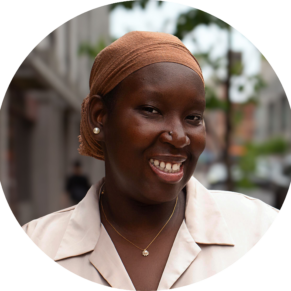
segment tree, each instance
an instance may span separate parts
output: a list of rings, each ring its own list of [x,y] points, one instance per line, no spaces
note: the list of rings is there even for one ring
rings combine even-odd
[[[140,0],[138,1],[129,1],[114,3],[110,5],[110,10],[112,10],[119,6],[121,6],[125,8],[126,9],[133,9],[135,5],[136,6],[140,6],[143,9],[145,9],[148,3],[152,1],[150,0]],[[157,2],[160,7],[163,3],[163,1],[154,1]]]
[[[90,59],[94,59],[98,53],[106,47],[106,43],[105,43],[104,39],[100,39],[94,44],[88,43],[90,42],[85,42],[81,43],[78,50],[78,54],[81,55],[87,55]]]
[[[89,42],[84,42],[80,44],[78,50],[78,54],[79,56],[84,55],[88,57],[93,62],[95,58],[95,57],[109,44],[105,42],[104,38],[100,38],[93,44]],[[110,43],[114,42],[117,39],[111,38]]]
[[[232,163],[230,154],[231,136],[233,128],[232,119],[231,92],[230,94],[231,86],[231,81],[233,76],[236,76],[241,74],[243,70],[241,59],[241,54],[232,51],[232,29],[230,25],[219,19],[209,14],[197,9],[192,9],[182,14],[178,18],[176,29],[174,34],[182,40],[190,33],[192,33],[198,27],[202,25],[215,25],[221,29],[225,30],[227,33],[227,51],[224,58],[211,59],[211,50],[196,56],[213,69],[213,82],[214,86],[219,86],[223,84],[225,87],[225,93],[224,100],[220,101],[216,93],[214,88],[209,88],[206,84],[206,93],[208,104],[208,109],[222,109],[225,113],[225,146],[222,158],[227,170],[227,189],[231,191],[234,187],[231,170],[231,165]],[[222,66],[226,66],[226,77],[219,77],[216,71],[222,67]],[[241,87],[237,89],[241,91],[245,88]],[[224,61],[226,58],[226,64],[224,65]],[[192,41],[196,41],[194,37]]]
[[[284,154],[288,151],[290,144],[283,139],[279,137],[275,137],[268,140],[263,143],[256,143],[248,142],[246,145],[246,153],[239,161],[239,167],[241,171],[241,179],[237,182],[237,186],[243,188],[252,188],[255,186],[253,180],[254,175],[256,170],[256,163],[258,158],[261,157],[273,155],[280,155]]]

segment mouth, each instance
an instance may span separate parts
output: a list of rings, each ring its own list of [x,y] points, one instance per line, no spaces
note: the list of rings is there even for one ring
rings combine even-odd
[[[151,168],[156,175],[162,180],[167,182],[174,183],[178,182],[182,179],[184,174],[183,169],[183,162],[179,162],[173,161],[172,162],[155,159],[150,159],[149,163]]]

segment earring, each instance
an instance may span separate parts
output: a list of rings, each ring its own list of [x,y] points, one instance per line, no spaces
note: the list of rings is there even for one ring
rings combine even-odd
[[[100,129],[97,127],[96,126],[93,130],[94,135],[95,134],[99,134],[100,133]]]

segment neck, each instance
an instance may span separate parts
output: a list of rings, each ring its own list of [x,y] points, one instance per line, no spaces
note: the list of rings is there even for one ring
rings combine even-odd
[[[121,231],[128,234],[133,233],[135,234],[139,232],[148,233],[154,233],[165,225],[173,212],[173,215],[170,222],[174,222],[176,218],[180,216],[182,211],[184,213],[185,198],[182,192],[178,194],[176,198],[170,201],[157,204],[144,203],[136,200],[126,193],[116,190],[112,183],[105,183],[104,188],[104,193],[100,198],[102,201],[104,212],[109,222],[111,223]],[[175,211],[174,210],[177,198],[178,199]]]

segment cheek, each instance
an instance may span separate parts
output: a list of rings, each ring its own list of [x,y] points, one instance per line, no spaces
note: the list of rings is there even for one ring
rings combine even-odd
[[[189,137],[190,137],[191,145],[191,150],[195,158],[197,160],[205,148],[206,144],[206,132],[205,127],[204,125],[200,127],[195,129],[191,134]]]
[[[146,149],[154,142],[155,138],[154,128],[150,122],[146,119],[131,112],[124,112],[126,113],[114,115],[116,116],[111,119],[106,128],[105,133],[105,139],[106,149],[109,155],[113,155],[117,154],[127,159],[132,158],[139,154],[142,154],[145,149]]]

